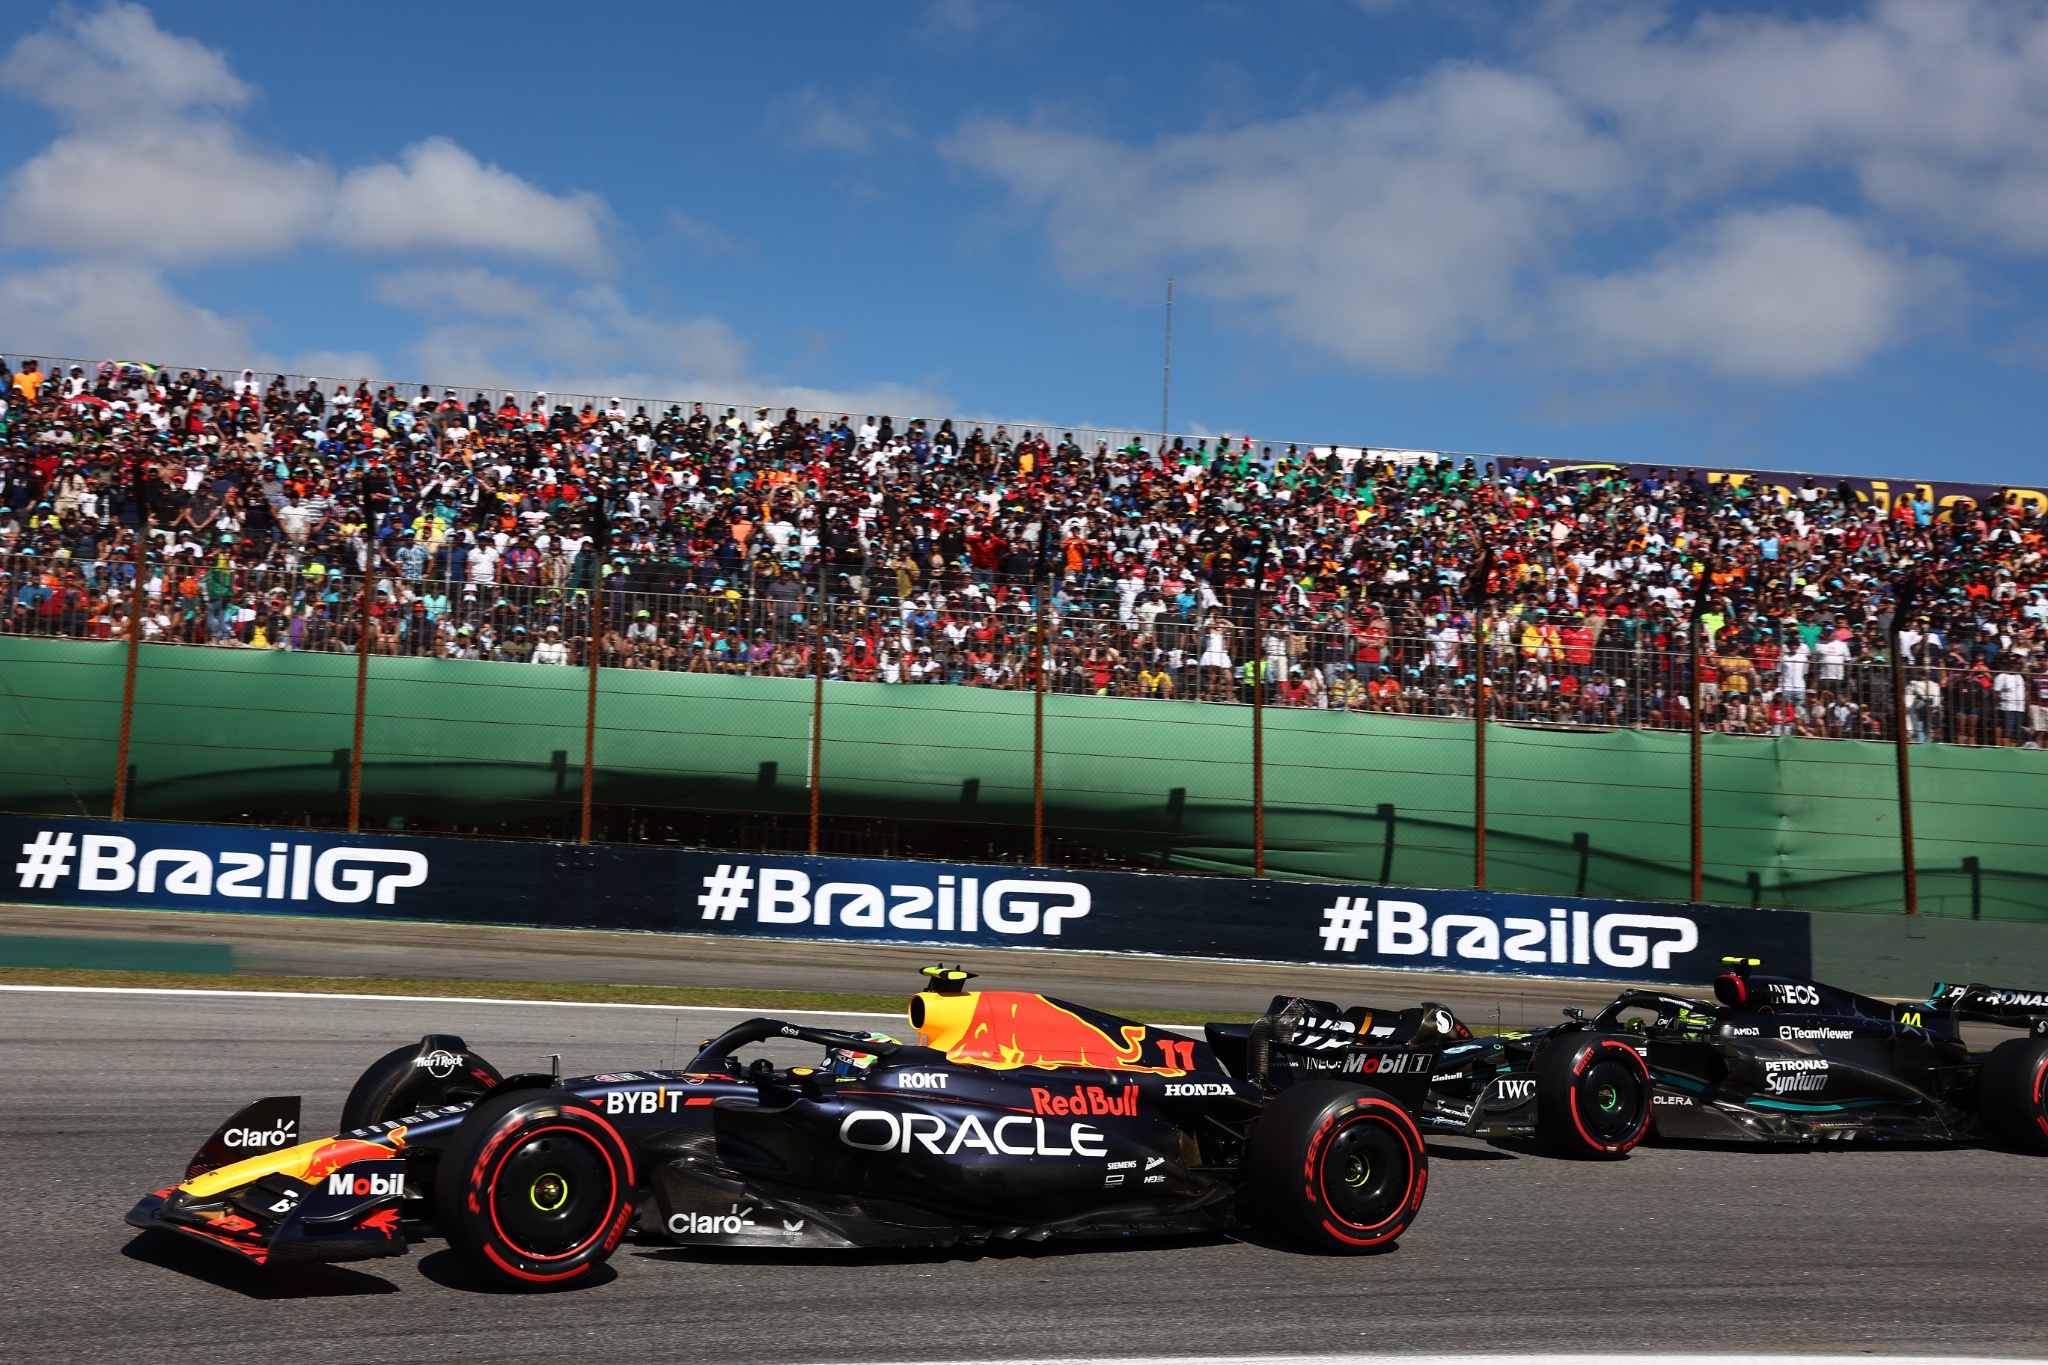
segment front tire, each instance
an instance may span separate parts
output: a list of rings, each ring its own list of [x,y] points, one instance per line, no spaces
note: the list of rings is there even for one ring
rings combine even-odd
[[[2001,1143],[2032,1153],[2048,1153],[2048,1043],[2048,1041],[2048,1038],[2012,1038],[1997,1045],[1984,1062],[1979,1078],[1978,1107],[1992,1136]]]
[[[1270,1103],[1253,1128],[1246,1156],[1248,1210],[1255,1219],[1291,1239],[1333,1254],[1356,1254],[1387,1244],[1408,1228],[1420,1210],[1427,1181],[1427,1154],[1414,1120],[1400,1104],[1381,1091],[1337,1081],[1312,1081],[1291,1086]]]
[[[588,1276],[606,1261],[626,1231],[635,1209],[631,1157],[617,1131],[595,1110],[573,1097],[529,1089],[487,1099],[467,1116],[443,1156],[437,1187],[440,1227],[453,1249],[483,1273],[511,1287],[533,1290],[565,1286]]]
[[[1536,1064],[1537,1134],[1562,1155],[1579,1159],[1612,1160],[1624,1158],[1646,1135],[1651,1119],[1652,1086],[1645,1061],[1628,1041],[1609,1035],[1574,1033],[1559,1038],[1543,1051]]]

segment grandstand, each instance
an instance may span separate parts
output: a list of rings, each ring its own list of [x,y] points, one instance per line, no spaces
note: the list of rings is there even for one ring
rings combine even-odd
[[[25,359],[0,368],[6,399],[0,542],[10,743],[0,802],[11,810],[101,812],[132,779],[136,815],[332,822],[351,783],[375,824],[560,835],[586,761],[581,669],[605,671],[604,745],[591,759],[603,834],[741,846],[787,844],[807,786],[810,682],[821,666],[836,708],[821,790],[847,850],[1025,856],[1033,698],[1048,692],[1046,806],[1056,859],[1247,871],[1242,732],[1250,703],[1270,710],[1272,869],[1290,875],[1455,884],[1470,878],[1469,739],[1483,671],[1500,767],[1498,886],[1683,897],[1684,735],[1707,732],[1711,900],[1896,908],[1898,876],[1886,748],[1903,716],[1919,767],[1932,909],[2043,918],[2028,827],[2048,719],[2047,497],[2035,490],[1634,466],[1562,467],[1490,456],[635,400]],[[125,645],[145,641],[128,774],[117,758]],[[348,694],[357,655],[372,661],[363,743]]]

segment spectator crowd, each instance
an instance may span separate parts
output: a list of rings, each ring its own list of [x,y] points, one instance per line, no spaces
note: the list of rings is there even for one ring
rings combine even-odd
[[[1876,502],[1808,479],[1788,496],[1675,468],[1653,475],[1215,438],[1092,443],[1004,425],[608,402],[317,380],[28,360],[0,365],[0,577],[7,633],[125,639],[135,610],[149,642],[582,665],[782,676],[919,684],[1034,688],[1071,692],[1470,717],[1484,667],[1493,715],[1512,723],[1689,728],[1696,694],[1703,725],[1738,734],[1884,739],[1893,725],[1891,642],[1903,648],[1907,724],[1915,741],[2032,746],[2048,729],[2048,515],[2017,494],[1939,509],[1914,496]]]

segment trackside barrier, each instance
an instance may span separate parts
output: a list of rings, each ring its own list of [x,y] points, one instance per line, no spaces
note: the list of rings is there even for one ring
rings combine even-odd
[[[588,846],[145,823],[0,817],[9,900],[44,905],[196,910],[628,930],[914,945],[952,953],[971,948],[1028,948],[1515,976],[1700,984],[1717,973],[1722,956],[1747,953],[1798,974],[1812,964],[1809,913],[1512,894],[1106,872],[1052,872],[991,865],[703,852],[641,846]]]

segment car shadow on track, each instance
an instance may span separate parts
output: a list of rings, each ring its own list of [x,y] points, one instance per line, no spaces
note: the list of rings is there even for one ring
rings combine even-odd
[[[618,1272],[609,1265],[600,1265],[570,1283],[552,1288],[545,1286],[512,1286],[492,1278],[478,1270],[452,1249],[444,1247],[418,1259],[415,1266],[420,1275],[440,1287],[466,1293],[528,1297],[535,1293],[564,1292],[596,1288],[618,1279]]]
[[[1476,1162],[1517,1160],[1516,1152],[1502,1150],[1496,1146],[1456,1146],[1446,1142],[1426,1143],[1426,1150],[1430,1161]]]
[[[120,1254],[131,1260],[170,1271],[257,1300],[281,1300],[384,1295],[399,1292],[397,1286],[384,1279],[339,1265],[311,1264],[268,1267],[254,1265],[166,1232],[144,1230],[123,1247]]]
[[[774,1247],[671,1246],[648,1239],[631,1254],[640,1259],[730,1265],[752,1265],[875,1266],[914,1265],[992,1260],[1019,1260],[1090,1255],[1112,1255],[1140,1251],[1222,1246],[1251,1238],[1219,1234],[1190,1234],[1175,1236],[1028,1241],[1008,1240],[949,1247],[920,1247],[793,1251]]]

